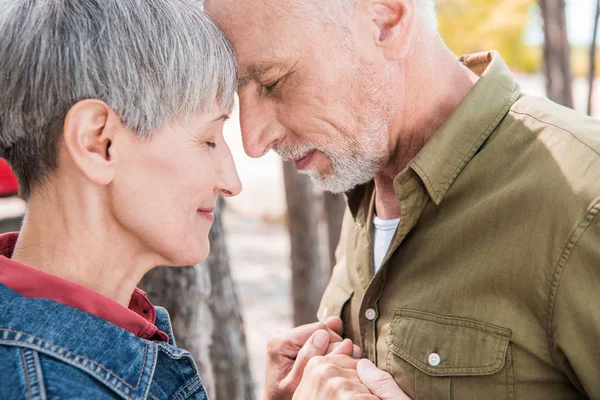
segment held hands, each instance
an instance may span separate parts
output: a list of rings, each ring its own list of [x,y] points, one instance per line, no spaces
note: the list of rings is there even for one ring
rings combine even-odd
[[[379,369],[370,361],[365,359],[357,360],[340,353],[346,352],[351,345],[351,341],[345,341],[330,354],[325,356],[316,356],[309,361],[299,386],[293,396],[293,400],[333,399],[342,400],[411,400],[398,386],[391,375]],[[347,349],[341,350],[345,345]]]
[[[265,400],[293,399],[298,400],[331,399],[380,400],[411,400],[397,385],[391,375],[378,369],[374,364],[367,360],[360,360],[361,350],[349,340],[341,340],[342,322],[339,318],[331,317],[324,323],[316,323],[299,327],[271,338],[268,343],[267,370],[265,394]]]
[[[287,400],[291,399],[302,378],[306,366],[310,359],[330,353],[337,349],[338,354],[344,354],[348,357],[361,358],[360,349],[349,341],[345,341],[344,347],[340,347],[343,341],[341,337],[342,329],[342,320],[333,316],[323,323],[315,323],[298,327],[270,338],[267,347],[267,365],[265,395],[265,400]]]
[[[293,400],[332,399],[377,400],[378,398],[372,394],[367,387],[363,384],[358,376],[356,369],[358,361],[344,354],[335,354],[337,349],[330,354],[325,356],[316,356],[309,361],[304,372],[301,382],[293,396]],[[351,342],[344,341],[339,348],[351,345]]]

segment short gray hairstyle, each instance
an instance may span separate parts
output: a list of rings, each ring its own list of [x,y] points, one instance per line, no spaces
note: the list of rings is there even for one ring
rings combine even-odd
[[[57,167],[58,145],[66,115],[73,105],[82,99],[97,99],[103,101],[119,115],[126,127],[142,138],[147,138],[174,118],[218,106],[229,111],[233,106],[236,87],[236,68],[232,49],[224,35],[203,11],[200,2],[191,0],[11,0],[0,4],[0,150],[11,165],[20,182],[21,194],[27,200],[33,186],[46,180]]]

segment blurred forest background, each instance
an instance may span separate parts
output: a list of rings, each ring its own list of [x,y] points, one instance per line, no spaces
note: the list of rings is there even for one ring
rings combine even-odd
[[[333,252],[337,244],[346,198],[322,193],[306,178],[298,175],[292,165],[286,165],[272,152],[257,161],[244,155],[241,142],[238,117],[236,109],[224,128],[244,186],[241,196],[220,202],[219,216],[211,233],[212,253],[203,264],[176,269],[159,268],[149,273],[141,285],[153,302],[167,307],[171,314],[179,344],[193,353],[212,399],[220,400],[253,399],[262,397],[267,341],[271,333],[316,320],[316,308],[334,263]],[[437,0],[440,32],[448,45],[457,55],[494,49],[499,51],[516,75],[525,93],[545,95],[562,104],[593,116],[600,116],[600,95],[593,91],[596,73],[596,44],[599,0]],[[18,230],[24,209],[23,201],[15,197],[0,198],[0,230]]]

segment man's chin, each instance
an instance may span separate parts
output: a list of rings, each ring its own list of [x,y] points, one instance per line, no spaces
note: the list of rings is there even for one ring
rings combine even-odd
[[[328,174],[318,172],[314,169],[299,171],[301,174],[308,175],[316,186],[322,190],[335,194],[343,194],[353,189],[359,185],[367,182],[356,183],[349,179],[345,179],[339,176],[334,175],[330,173]]]

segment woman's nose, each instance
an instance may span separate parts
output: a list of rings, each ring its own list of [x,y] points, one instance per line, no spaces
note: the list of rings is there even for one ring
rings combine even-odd
[[[242,184],[239,177],[231,151],[225,142],[223,142],[224,151],[221,158],[217,172],[218,181],[216,189],[219,194],[225,197],[231,197],[236,196],[242,191]]]

